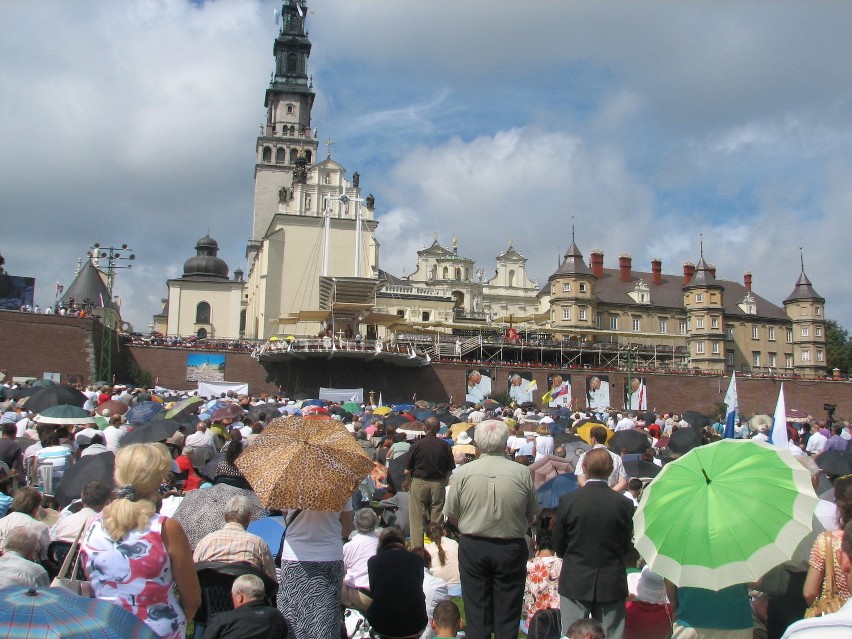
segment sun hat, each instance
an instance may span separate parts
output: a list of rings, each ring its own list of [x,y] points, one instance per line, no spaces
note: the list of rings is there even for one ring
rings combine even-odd
[[[464,431],[456,438],[455,443],[461,445],[467,445],[472,443],[473,441],[466,431]]]
[[[645,602],[655,604],[666,604],[668,600],[665,590],[664,580],[662,576],[649,570],[646,565],[641,572],[636,589],[636,599]]]

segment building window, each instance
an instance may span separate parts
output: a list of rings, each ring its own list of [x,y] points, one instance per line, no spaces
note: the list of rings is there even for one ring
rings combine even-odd
[[[562,312],[562,319],[566,321],[571,319],[571,312],[570,307],[563,307]]]
[[[785,367],[788,368],[793,368],[793,358],[792,354],[785,354]]]
[[[209,303],[202,301],[197,304],[196,309],[196,317],[195,324],[210,324],[211,314],[211,308]]]
[[[824,353],[822,349],[816,349],[815,353],[817,362],[822,362],[824,358]]]
[[[697,317],[696,320],[696,329],[704,329],[704,318],[702,317]]]
[[[770,341],[775,341],[776,337],[775,336],[775,328],[773,327],[768,327],[767,332],[767,339]]]
[[[698,303],[702,303],[703,301],[703,294],[701,293],[696,293],[695,296],[695,302]]]
[[[753,352],[752,355],[752,363],[754,367],[760,367],[760,353],[758,352]]]
[[[586,291],[586,284],[584,283],[579,283],[579,292],[581,293],[585,293]]]
[[[792,343],[793,341],[793,333],[792,329],[788,329],[787,332],[787,340],[786,338],[787,343]]]
[[[636,318],[635,317],[632,321],[632,325],[634,333],[635,332],[639,332],[641,329],[641,323],[640,319]]]
[[[278,147],[276,151],[276,164],[282,164],[286,163],[286,149]]]
[[[729,351],[726,356],[727,365],[730,366],[734,366],[734,353],[733,351]]]
[[[422,321],[427,323],[430,319],[430,312],[428,311],[423,311],[422,314]]]
[[[616,316],[611,316],[610,319],[610,330],[614,330],[612,331],[618,330],[618,317]]]
[[[667,333],[667,321],[663,319],[662,319],[660,320],[659,321],[659,331],[662,335],[663,334]]]
[[[696,353],[699,354],[704,354],[705,352],[705,345],[703,341],[701,342],[697,342],[696,345]]]
[[[265,146],[267,147],[263,147],[262,156],[262,161],[265,163],[271,163],[272,153],[271,147]]]
[[[602,324],[602,317],[600,314],[596,314],[595,323],[596,328],[601,328]]]
[[[777,361],[776,354],[774,353],[769,353],[768,358],[768,366],[770,367],[774,367],[777,365]]]
[[[326,184],[330,184],[330,174],[326,173],[327,174],[323,175],[323,183]]]
[[[726,329],[726,339],[729,340],[733,340],[734,338],[734,330],[732,326],[727,326]]]
[[[406,314],[406,311],[403,309],[399,309],[396,311],[396,315],[399,317],[404,318]]]
[[[720,354],[721,350],[721,343],[717,341],[713,341],[711,344],[711,349],[713,354]]]
[[[563,283],[563,292],[570,292],[571,290],[571,284],[569,283]]]
[[[820,316],[821,314],[821,309],[818,305],[814,308],[814,312],[816,316]]]
[[[752,325],[751,330],[752,339],[759,339],[759,327],[755,325]]]
[[[586,309],[580,307],[579,312],[579,320],[582,321],[586,321],[587,317],[587,313]]]
[[[801,327],[801,336],[804,337],[809,337],[810,334],[809,327]]]
[[[821,337],[823,336],[823,332],[822,327],[818,326],[816,327],[815,328],[815,336],[817,337]]]
[[[808,349],[804,349],[806,350],[802,350],[801,357],[802,362],[809,362],[810,360],[810,350]]]
[[[291,104],[287,104],[286,110],[288,115],[292,115],[294,112],[294,106]]]
[[[680,335],[686,335],[687,331],[687,322],[685,321],[679,321],[679,325],[678,330]]]
[[[711,316],[711,329],[719,329],[719,320],[718,316]]]

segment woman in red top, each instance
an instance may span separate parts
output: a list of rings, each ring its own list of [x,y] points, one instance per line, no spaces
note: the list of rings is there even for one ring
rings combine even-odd
[[[626,604],[625,633],[624,639],[657,639],[671,635],[673,626],[674,618],[671,607],[666,596],[664,580],[662,576],[652,572],[646,566],[642,571],[637,585],[635,597],[631,597]]]
[[[183,486],[184,493],[196,489],[200,486],[202,480],[193,467],[190,456],[193,450],[191,446],[185,446],[182,451],[181,455],[176,457],[175,461],[179,468],[181,474],[188,473]]]

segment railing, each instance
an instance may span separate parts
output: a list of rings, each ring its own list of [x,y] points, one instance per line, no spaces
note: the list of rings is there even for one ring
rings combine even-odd
[[[339,351],[348,351],[370,353],[380,353],[384,352],[412,357],[419,357],[425,355],[412,345],[380,340],[365,340],[345,339],[327,336],[320,338],[296,338],[292,340],[276,340],[265,342],[252,354],[258,358],[266,354],[303,352],[308,353],[315,353],[319,352],[332,353]]]
[[[403,285],[388,285],[379,291],[379,294],[400,295],[427,297],[451,297],[450,289],[439,287],[423,287]]]

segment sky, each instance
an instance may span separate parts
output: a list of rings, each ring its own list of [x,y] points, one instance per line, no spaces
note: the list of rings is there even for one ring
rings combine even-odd
[[[511,244],[526,257],[529,275],[543,285],[570,244],[572,223],[580,250],[604,249],[606,267],[617,267],[619,253],[630,252],[635,270],[649,270],[652,257],[662,258],[664,273],[681,274],[684,260],[698,261],[700,241],[719,278],[742,282],[743,272],[752,271],[755,292],[780,305],[798,279],[802,246],[806,274],[826,302],[826,317],[852,327],[852,282],[843,266],[852,218],[852,89],[850,78],[852,3],[771,0],[634,2],[467,0],[453,3],[422,0],[309,0],[310,71],[317,93],[312,122],[321,140],[334,139],[332,156],[375,195],[382,268],[399,276],[415,270],[416,251],[432,243],[435,232],[446,247],[453,241],[491,277],[497,256]],[[115,277],[124,318],[145,332],[167,293],[166,279],[179,276],[198,238],[210,232],[232,270],[246,267],[244,250],[251,231],[255,145],[273,60],[276,2],[256,0],[86,0],[4,0],[0,5],[0,250],[10,274],[36,277],[36,303],[52,304],[57,281],[68,286],[91,244],[129,246],[138,259]]]

